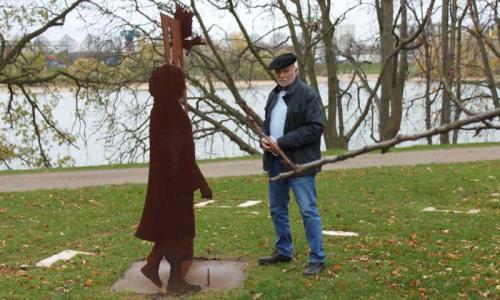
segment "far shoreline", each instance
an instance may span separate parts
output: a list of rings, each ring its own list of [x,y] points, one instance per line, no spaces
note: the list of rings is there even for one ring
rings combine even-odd
[[[272,88],[276,86],[276,82],[271,80],[260,80],[246,81],[240,80],[242,81],[234,81],[237,88],[243,89],[259,87],[267,87]],[[127,86],[137,91],[148,91],[148,82],[134,82]],[[62,85],[55,87],[60,92],[71,92],[76,88],[72,86]],[[41,93],[44,91],[44,87],[40,86],[27,86],[28,92]],[[217,81],[213,83],[215,89],[224,89],[228,87],[222,81]],[[338,76],[339,81],[350,81],[352,77],[352,74],[342,74]],[[407,82],[425,82],[425,78],[415,77],[407,79]],[[378,74],[367,74],[366,76],[368,80],[373,81],[378,80]],[[328,81],[328,77],[324,76],[316,76],[318,83],[325,83]],[[471,77],[469,78],[464,78],[465,81],[483,81],[487,78]],[[8,93],[7,84],[0,84],[0,93]],[[188,84],[188,88],[192,87],[194,86]],[[204,79],[200,78],[201,82]]]

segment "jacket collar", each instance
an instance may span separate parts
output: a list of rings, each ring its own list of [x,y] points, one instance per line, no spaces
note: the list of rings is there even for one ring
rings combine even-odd
[[[266,134],[269,134],[268,129],[269,131],[269,124],[270,120],[269,116],[275,104],[276,104],[279,92],[283,90],[282,86],[277,85],[271,92],[269,96],[269,99],[265,109],[266,111],[266,115],[265,119],[267,123],[266,124]],[[293,94],[297,92],[298,89],[299,91],[299,86],[301,85],[301,81],[298,76],[297,76],[292,84],[288,86],[286,90],[286,94],[282,97],[287,106],[288,105],[290,101]]]
[[[300,85],[301,81],[299,77],[298,75],[292,83],[285,89],[282,87],[278,85],[273,89],[274,93],[277,94],[281,91],[286,90],[286,94],[283,97],[284,101],[288,104],[288,102],[290,98],[297,90],[299,85]]]

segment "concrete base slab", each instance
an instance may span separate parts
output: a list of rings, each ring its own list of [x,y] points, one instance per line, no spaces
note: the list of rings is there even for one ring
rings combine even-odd
[[[206,260],[194,260],[192,265],[186,277],[186,281],[192,284],[196,284],[202,286],[202,292],[205,290],[231,289],[240,287],[244,280],[244,270],[246,265],[244,262],[234,261]],[[163,260],[160,265],[159,274],[161,279],[164,284],[161,290],[157,287],[141,273],[140,269],[147,261],[142,261],[134,262],[130,268],[125,272],[124,277],[118,280],[111,288],[111,292],[132,292],[140,294],[154,294],[165,291],[165,288],[168,281],[170,270],[170,266],[166,260]],[[210,278],[208,281],[208,272]]]
[[[322,230],[323,235],[332,236],[349,237],[355,237],[359,236],[359,234],[354,232],[336,231]]]
[[[470,214],[476,214],[480,212],[482,210],[480,209],[471,209],[467,211],[451,210],[443,210],[437,209],[434,207],[427,207],[423,209],[422,212],[439,212],[448,213],[463,214],[461,213]]]
[[[51,256],[36,263],[35,265],[38,267],[44,267],[49,268],[56,262],[60,260],[64,260],[64,261],[72,259],[74,256],[79,255],[94,255],[94,253],[70,250],[65,250],[57,254]]]

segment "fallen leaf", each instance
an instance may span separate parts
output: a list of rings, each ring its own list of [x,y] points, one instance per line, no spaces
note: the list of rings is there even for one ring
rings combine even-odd
[[[396,221],[396,216],[392,215],[388,218],[389,225],[390,224],[394,224]]]
[[[0,213],[6,213],[7,211],[7,209],[5,208],[0,207]]]
[[[417,243],[416,236],[417,236],[415,232],[413,232],[410,236],[408,243],[408,246],[413,247],[415,247]]]
[[[310,288],[312,286],[312,282],[310,280],[306,279],[304,279],[304,285],[308,288]]]
[[[488,291],[480,291],[478,292],[481,297],[487,298],[490,294],[490,292]]]
[[[414,288],[420,285],[421,281],[417,279],[414,279],[410,281],[410,287]]]
[[[89,278],[89,279],[86,280],[85,285],[88,286],[92,286],[93,284],[93,280]]]
[[[254,300],[260,299],[263,295],[262,293],[257,293],[253,295],[252,298]]]
[[[422,297],[426,297],[426,289],[424,288],[420,288],[419,287],[418,292],[421,298]]]

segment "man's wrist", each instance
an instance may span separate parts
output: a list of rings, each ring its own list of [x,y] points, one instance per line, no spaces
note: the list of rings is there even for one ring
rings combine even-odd
[[[275,151],[277,147],[280,148],[277,145],[277,140],[273,136],[269,136],[269,138],[272,144],[271,149],[271,153],[275,156],[279,156],[279,154]]]

